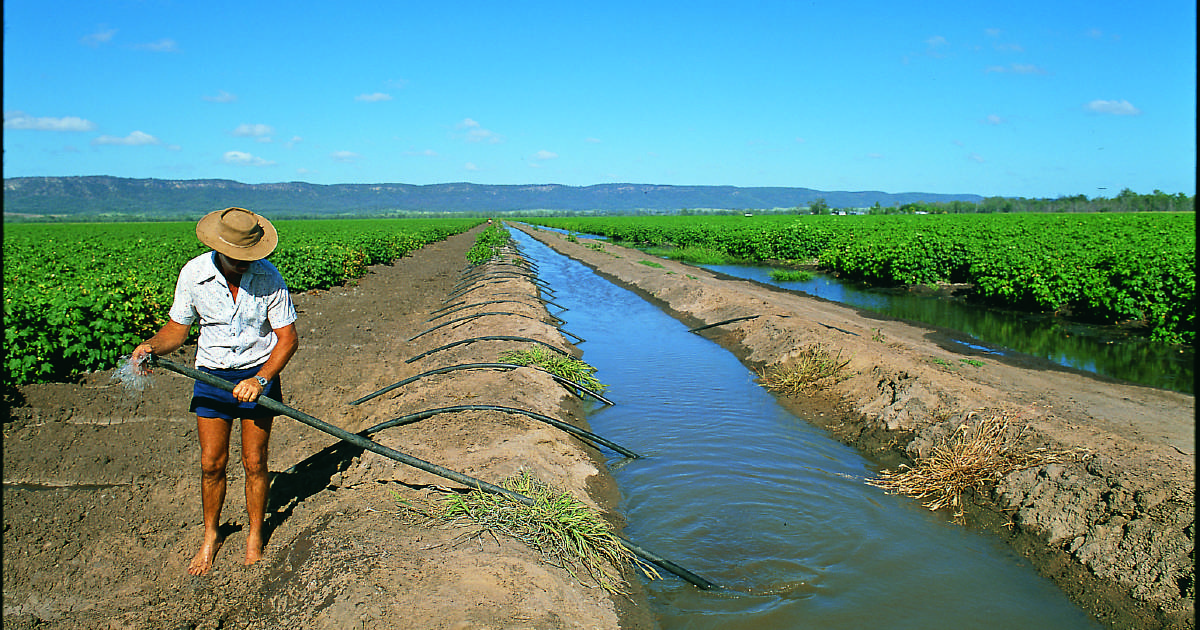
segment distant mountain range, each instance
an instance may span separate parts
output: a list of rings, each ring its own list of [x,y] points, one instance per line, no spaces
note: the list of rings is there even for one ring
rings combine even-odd
[[[804,207],[821,198],[832,208],[870,207],[877,202],[882,206],[897,206],[912,202],[983,201],[980,195],[959,194],[822,191],[807,188],[606,184],[578,187],[562,185],[492,185],[461,183],[421,185],[399,184],[352,184],[320,185],[301,182],[250,184],[214,179],[184,180],[135,179],[104,176],[75,177],[25,177],[4,179],[4,215],[53,215],[68,218],[127,217],[193,219],[215,209],[239,205],[275,218],[384,215],[402,212],[466,212],[489,213],[542,210],[620,213],[690,209],[742,210]]]

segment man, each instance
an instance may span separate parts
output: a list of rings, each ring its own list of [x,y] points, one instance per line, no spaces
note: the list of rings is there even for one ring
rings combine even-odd
[[[201,489],[204,527],[203,542],[187,568],[191,575],[207,574],[221,544],[219,525],[226,488],[226,466],[233,418],[241,419],[242,451],[248,519],[245,565],[261,560],[264,541],[263,525],[268,491],[268,443],[274,414],[255,402],[262,394],[281,401],[282,395],[279,375],[298,347],[295,310],[285,283],[276,268],[264,259],[278,245],[277,231],[267,219],[239,207],[209,213],[197,223],[197,238],[213,250],[188,261],[179,274],[169,322],[149,340],[137,345],[130,359],[138,366],[151,354],[167,355],[184,344],[193,322],[201,326],[195,367],[236,384],[232,393],[199,382],[195,384],[190,409],[196,413],[201,453]]]

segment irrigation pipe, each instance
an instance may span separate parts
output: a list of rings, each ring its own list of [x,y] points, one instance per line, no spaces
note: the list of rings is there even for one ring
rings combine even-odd
[[[816,322],[819,324],[827,328],[831,329],[836,330],[843,333],[855,336],[860,336],[859,334],[820,322]]]
[[[490,284],[501,284],[507,282],[507,279],[502,279],[500,280],[492,280],[481,283],[477,283],[456,293],[450,295],[443,303],[448,302],[453,299],[460,297],[474,290]],[[537,285],[541,290],[553,295],[554,291],[550,288]]]
[[[731,323],[742,321],[755,319],[760,316],[756,314],[757,315],[746,316],[729,319],[691,329],[688,331],[694,333],[703,330]]]
[[[498,315],[508,315],[521,317],[534,320],[542,323],[554,325],[553,322],[547,322],[538,317],[512,312],[481,312],[452,319],[437,325],[422,332],[406,340],[410,342],[428,333],[446,326],[456,323],[480,317]],[[582,339],[575,337],[582,342]]]
[[[440,368],[422,373],[402,380],[349,403],[351,405],[356,405],[425,377],[465,369],[516,369],[522,367],[529,367],[544,372],[569,389],[576,389],[586,393],[605,405],[612,406],[616,404],[597,393],[570,380],[533,365],[526,366],[504,363],[468,363]]]
[[[523,414],[529,417],[567,432],[589,443],[593,446],[602,445],[632,459],[639,459],[643,457],[636,453],[600,436],[549,416],[518,408],[494,405],[460,405],[426,410],[392,419],[369,428],[363,432],[368,435],[390,428],[414,423],[442,413],[450,413],[464,411],[499,411],[509,413]]]
[[[484,336],[471,338],[453,342],[418,355],[406,360],[405,363],[411,363],[434,353],[460,345],[472,343],[477,341],[496,340],[526,341],[540,344],[567,357],[571,356],[568,352],[541,340],[526,337],[501,335],[494,335],[492,336]]]
[[[491,300],[470,304],[462,303],[449,306],[432,312],[447,311],[440,315],[436,315],[424,321],[427,323],[431,322],[442,317],[468,308],[490,304],[501,303],[506,303],[529,304],[520,300],[508,299],[500,299],[498,300]],[[546,316],[560,323],[566,323],[561,319],[548,314]]]
[[[257,402],[268,409],[290,417],[351,444],[413,467],[459,483],[467,487],[506,497],[524,505],[533,506],[536,501],[526,496],[412,456],[379,444],[363,436],[352,433],[285,405],[268,397],[260,396]],[[716,584],[695,574],[688,570],[645,549],[621,536],[617,536],[623,545],[638,556],[672,573],[703,590],[712,589]],[[227,391],[232,391],[235,385],[222,379],[156,356],[151,355],[151,365],[162,367]]]

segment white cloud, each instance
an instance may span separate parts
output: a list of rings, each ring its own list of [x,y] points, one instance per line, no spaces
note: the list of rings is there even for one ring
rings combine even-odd
[[[588,143],[591,143],[598,144],[603,142],[600,139],[592,137],[587,137],[584,141]]]
[[[393,100],[392,96],[385,93],[377,92],[370,94],[361,94],[355,97],[355,101],[366,102],[380,102]]]
[[[44,131],[93,131],[96,127],[95,123],[78,117],[34,117],[20,111],[4,112],[3,129],[20,129]]]
[[[269,142],[270,136],[275,132],[271,126],[263,124],[241,124],[230,133],[236,137],[252,137],[261,138],[266,137]]]
[[[464,170],[471,171],[480,171],[479,167],[475,164],[471,162],[464,163]]]
[[[85,36],[80,39],[81,43],[90,47],[97,47],[102,44],[110,42],[118,29],[109,29],[101,27],[101,29],[94,33]]]
[[[468,130],[464,139],[468,142],[477,143],[484,142],[494,144],[503,142],[503,137],[490,130],[481,127],[480,123],[470,118],[466,118],[456,126],[457,128]]]
[[[133,45],[134,49],[140,50],[144,50],[152,52],[178,52],[179,49],[177,44],[173,39],[165,38],[154,42]]]
[[[229,103],[237,101],[237,96],[220,89],[216,96],[202,96],[205,101],[217,103]]]
[[[968,160],[978,163],[984,163],[985,159],[977,153],[970,153],[967,157]]]
[[[1003,73],[1026,74],[1048,74],[1047,71],[1040,67],[1032,64],[1017,64],[1015,63],[1008,66],[990,66],[985,69],[985,73]]]
[[[948,45],[948,42],[945,37],[938,35],[925,40],[925,43],[932,48]]]
[[[1085,105],[1086,110],[1096,113],[1116,115],[1138,115],[1142,113],[1139,109],[1134,106],[1127,100],[1093,100]]]
[[[984,31],[988,37],[998,37],[1002,33],[1001,29],[995,28],[989,28]]]
[[[91,144],[98,145],[142,146],[151,145],[157,145],[162,144],[160,140],[153,136],[140,131],[135,130],[126,137],[118,137],[103,135],[93,140]]]
[[[430,157],[441,157],[435,150],[430,149],[426,149],[422,151],[411,150],[405,152],[405,155],[413,156]]]
[[[544,150],[540,150],[534,154],[533,159],[541,161],[550,160],[558,158],[558,154],[550,151]]]
[[[228,164],[257,167],[272,166],[275,162],[241,151],[228,151],[223,156],[223,161]]]
[[[341,151],[336,151],[330,154],[330,157],[337,162],[346,163],[352,163],[358,160],[361,156],[357,153],[345,150],[339,150]]]
[[[304,140],[299,136],[294,136],[284,144],[285,148],[290,149],[294,147],[298,144]]]
[[[999,116],[994,114],[990,114],[982,121],[984,124],[993,125],[1000,125],[1005,123],[1007,121],[1005,119]]]

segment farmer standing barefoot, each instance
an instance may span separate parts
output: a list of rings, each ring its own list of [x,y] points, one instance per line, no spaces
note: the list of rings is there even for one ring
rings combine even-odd
[[[213,250],[188,261],[179,274],[169,321],[158,333],[135,348],[130,359],[137,366],[150,354],[167,355],[185,343],[191,324],[200,324],[196,368],[236,384],[232,393],[196,382],[190,408],[196,414],[201,453],[201,488],[204,528],[202,545],[189,564],[188,573],[198,576],[209,572],[221,543],[219,527],[226,486],[226,468],[233,419],[241,421],[242,449],[248,522],[245,564],[251,564],[262,558],[268,485],[268,444],[274,414],[255,402],[261,394],[282,400],[279,375],[299,346],[294,324],[297,316],[286,285],[276,268],[264,259],[277,246],[277,232],[268,220],[240,207],[211,212],[199,221],[196,230],[199,239]]]

